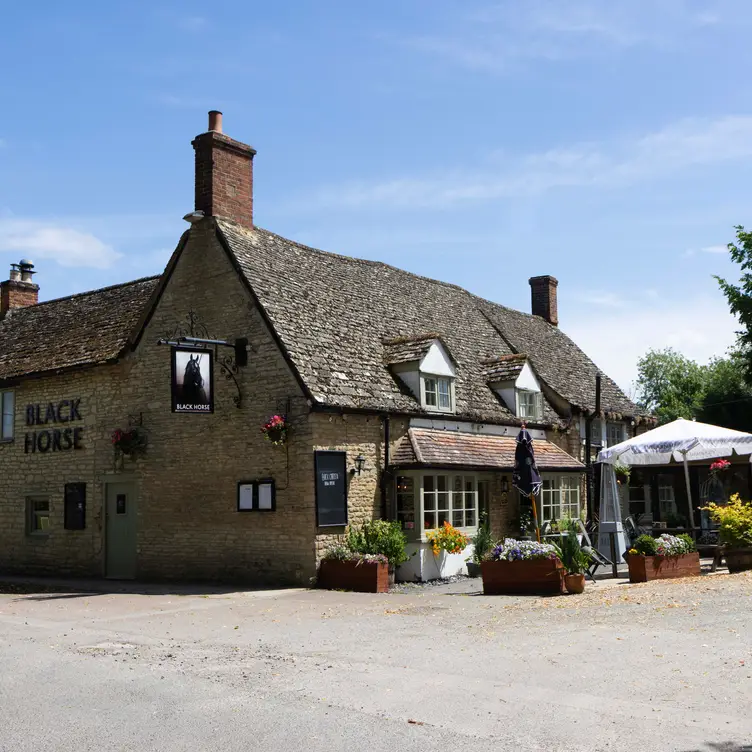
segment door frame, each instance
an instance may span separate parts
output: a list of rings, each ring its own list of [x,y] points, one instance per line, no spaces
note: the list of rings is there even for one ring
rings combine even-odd
[[[132,483],[136,489],[137,503],[140,498],[140,490],[139,477],[133,473],[118,473],[110,472],[105,474],[100,478],[101,486],[100,528],[101,544],[101,564],[100,566],[102,578],[107,578],[107,502],[108,486],[123,483],[125,484]],[[136,530],[136,544],[138,553],[138,524]]]

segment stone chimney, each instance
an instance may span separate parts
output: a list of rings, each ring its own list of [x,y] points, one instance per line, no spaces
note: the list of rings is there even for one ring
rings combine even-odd
[[[548,275],[529,278],[529,283],[531,287],[532,314],[541,317],[554,326],[558,326],[558,313],[557,294],[558,280],[552,276]]]
[[[22,259],[18,264],[11,264],[10,276],[8,280],[0,282],[0,320],[11,310],[38,304],[38,296],[39,286],[31,281],[35,273],[33,263],[27,259]]]
[[[195,151],[195,210],[203,211],[206,216],[217,216],[232,220],[251,229],[253,225],[253,158],[257,152],[251,147],[227,136],[222,132],[222,112],[209,111],[209,130],[191,141]]]

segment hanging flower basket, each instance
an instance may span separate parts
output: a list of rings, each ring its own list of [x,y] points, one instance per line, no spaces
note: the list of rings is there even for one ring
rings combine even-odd
[[[286,421],[286,417],[281,415],[274,415],[262,426],[261,430],[267,440],[271,442],[274,446],[283,445],[287,440],[287,433],[288,427]]]
[[[118,465],[122,467],[122,462],[124,457],[134,458],[145,455],[147,447],[147,437],[145,431],[140,427],[136,426],[125,430],[119,429],[114,430],[111,436],[111,441],[114,451],[116,469]]]

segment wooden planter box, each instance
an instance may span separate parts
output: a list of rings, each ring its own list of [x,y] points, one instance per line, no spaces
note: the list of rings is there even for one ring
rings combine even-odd
[[[558,559],[537,559],[524,561],[482,561],[481,568],[484,594],[489,595],[512,594],[558,594],[564,592],[564,567]]]
[[[724,548],[723,553],[730,573],[735,573],[750,570],[752,570],[752,548],[738,549],[734,549]]]
[[[700,556],[697,552],[668,557],[660,556],[647,556],[631,554],[626,556],[629,569],[630,583],[645,582],[658,579],[698,576],[701,574],[700,565]]]
[[[326,589],[348,590],[371,593],[384,593],[389,591],[389,569],[387,564],[376,562],[367,562],[361,563],[324,559],[320,564],[317,582],[318,587]]]

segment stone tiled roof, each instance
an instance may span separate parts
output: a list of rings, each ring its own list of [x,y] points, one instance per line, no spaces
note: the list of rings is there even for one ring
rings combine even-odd
[[[593,410],[596,366],[562,331],[539,318],[509,309],[477,297],[459,287],[408,273],[383,263],[357,259],[315,250],[259,228],[250,230],[228,221],[217,219],[221,239],[236,260],[313,400],[327,406],[411,413],[421,412],[415,397],[402,388],[384,361],[384,343],[399,338],[426,337],[425,332],[437,332],[456,362],[456,416],[483,422],[516,423],[517,419],[488,386],[484,362],[502,356],[526,352],[537,374],[557,393],[580,409]],[[609,378],[603,377],[602,411],[636,416],[642,413]],[[547,422],[558,420],[552,408],[546,402],[543,413]]]
[[[413,337],[401,337],[383,342],[384,352],[384,362],[388,364],[393,365],[420,360],[428,353],[433,342],[438,339],[438,335],[432,334]]]
[[[393,466],[433,466],[438,467],[459,466],[507,470],[513,470],[516,441],[514,437],[499,436],[433,429],[410,428],[407,434],[400,439],[391,459]],[[533,440],[533,447],[538,468],[542,471],[585,471],[585,466],[553,443],[545,440]]]
[[[514,381],[518,378],[527,360],[527,356],[524,353],[504,356],[484,362],[484,375],[488,383],[494,383]]]
[[[124,347],[158,282],[157,276],[41,303],[9,312],[0,323],[0,381],[20,376],[106,362],[117,357]]]

